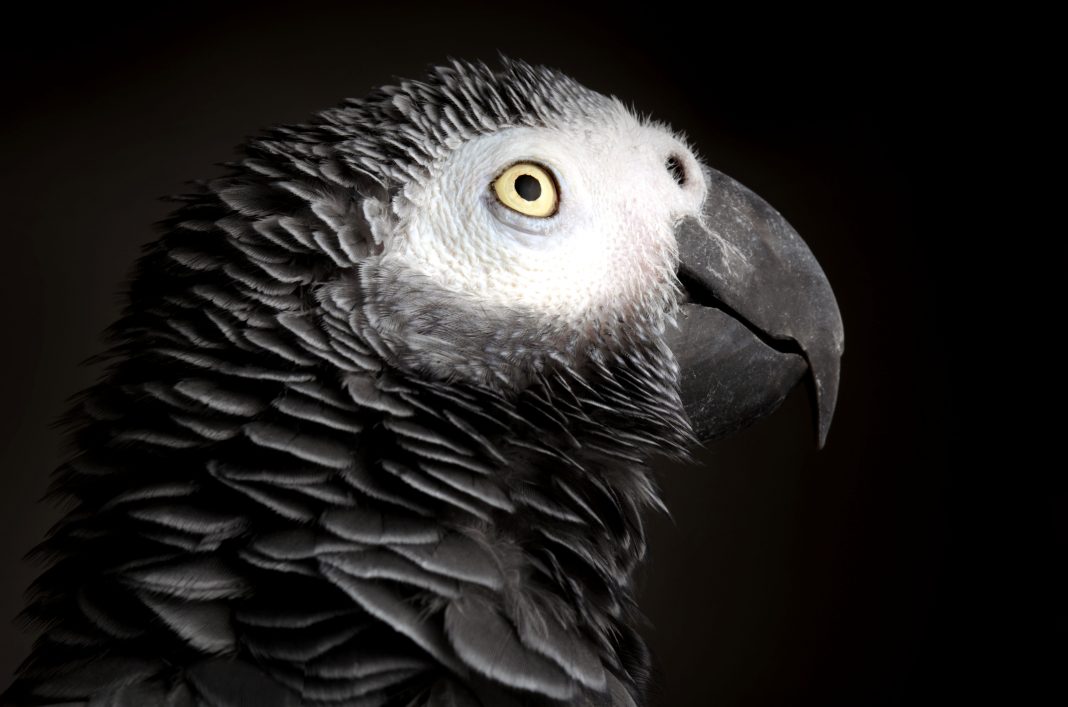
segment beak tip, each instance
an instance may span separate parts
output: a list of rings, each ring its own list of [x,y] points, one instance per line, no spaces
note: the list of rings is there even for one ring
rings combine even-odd
[[[819,425],[817,447],[817,451],[822,451],[825,447],[830,428],[830,419],[821,415]]]
[[[817,413],[817,449],[822,450],[825,446],[837,404],[841,357],[838,353],[830,355],[826,361],[810,360],[810,366],[815,385]]]

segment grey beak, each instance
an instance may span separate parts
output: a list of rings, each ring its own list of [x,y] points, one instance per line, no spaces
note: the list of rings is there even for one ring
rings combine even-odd
[[[682,306],[677,329],[669,329],[668,342],[681,365],[681,397],[699,439],[718,437],[745,426],[775,410],[809,369],[816,393],[818,445],[824,445],[836,405],[841,357],[844,349],[844,331],[839,309],[827,278],[810,250],[789,223],[765,201],[730,177],[714,170],[707,170],[708,193],[700,219],[688,218],[676,230],[680,261],[678,277],[688,292],[688,301]]]

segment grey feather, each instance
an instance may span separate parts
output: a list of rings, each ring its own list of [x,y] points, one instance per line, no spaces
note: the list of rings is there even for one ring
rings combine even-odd
[[[131,570],[124,575],[124,580],[135,587],[191,601],[205,601],[238,597],[247,592],[249,588],[245,580],[218,559],[209,557],[186,560],[172,560]]]
[[[388,471],[398,479],[410,486],[415,490],[435,499],[442,501],[484,521],[491,521],[487,511],[464,494],[455,492],[449,485],[438,481],[423,469],[418,470],[389,460],[383,460],[382,468]]]
[[[351,648],[334,651],[329,655],[309,663],[306,669],[309,674],[330,679],[340,679],[361,678],[380,673],[401,670],[431,669],[435,665],[427,659],[405,655],[393,655],[375,650],[371,647],[361,648]]]
[[[340,621],[335,619],[315,623],[298,631],[283,632],[249,628],[243,635],[243,645],[258,658],[274,661],[305,663],[316,659],[327,654],[333,649],[347,643],[366,629],[364,622],[350,621]]]
[[[237,482],[253,482],[276,486],[296,486],[323,483],[332,476],[333,472],[327,469],[312,467],[286,466],[276,466],[272,468],[260,467],[252,469],[212,460],[208,462],[208,469],[214,475]]]
[[[551,612],[538,611],[528,604],[515,612],[517,632],[521,642],[526,646],[551,660],[573,679],[594,690],[601,691],[606,690],[606,674],[593,646],[575,632],[567,630]]]
[[[192,647],[210,654],[223,653],[233,651],[236,646],[236,640],[230,622],[230,612],[228,607],[223,604],[203,602],[177,601],[146,593],[141,596],[145,604],[157,614],[163,622]]]
[[[448,599],[459,596],[460,590],[458,584],[432,572],[425,571],[417,565],[388,550],[372,550],[368,550],[340,553],[330,553],[320,556],[319,561],[354,577],[365,579],[385,579],[408,584],[428,590]]]
[[[425,462],[420,465],[423,471],[452,488],[461,492],[489,506],[511,513],[515,508],[497,482],[461,469],[451,468],[446,465]]]
[[[199,488],[196,484],[188,481],[181,481],[149,485],[139,488],[130,490],[119,494],[102,506],[102,511],[119,506],[147,500],[170,498],[187,498]]]
[[[376,474],[374,470],[358,465],[341,472],[342,478],[351,486],[371,499],[382,501],[397,507],[405,509],[425,517],[433,515],[429,507],[425,504],[404,494],[391,489],[381,477],[389,477],[384,471]]]
[[[294,396],[276,399],[273,404],[280,411],[293,417],[321,424],[343,432],[358,433],[363,429],[363,425],[350,417],[326,405]]]
[[[359,546],[326,534],[317,532],[306,526],[264,534],[250,543],[246,548],[277,560],[299,560],[313,558],[322,553],[347,551]]]
[[[334,510],[324,513],[321,519],[323,527],[348,540],[371,544],[413,544],[434,542],[441,538],[443,531],[439,525],[429,520],[384,513],[371,508],[355,510]]]
[[[220,473],[215,473],[216,477],[227,486],[239,492],[259,505],[270,510],[280,516],[289,520],[304,523],[313,520],[317,512],[313,504],[295,496],[284,487],[267,484],[260,484],[240,482],[227,477]],[[209,461],[209,470],[220,468],[213,467]]]
[[[454,657],[446,642],[442,629],[384,587],[376,583],[356,579],[326,565],[323,569],[325,575],[369,613],[399,633],[409,638],[442,665],[458,673],[464,673],[462,666]]]
[[[439,433],[425,426],[405,420],[386,419],[382,422],[384,427],[404,437],[408,437],[414,440],[442,447],[460,455],[471,457],[475,456],[471,449],[460,444],[454,439]]]
[[[315,399],[342,410],[349,411],[354,409],[352,403],[341,396],[339,392],[325,387],[315,380],[294,382],[287,385],[287,387],[311,398]]]
[[[224,538],[238,536],[247,526],[247,519],[216,512],[193,505],[167,504],[169,505],[154,505],[131,510],[127,513],[135,519],[160,525],[164,527],[186,533]]]
[[[363,375],[353,374],[345,377],[344,383],[353,401],[358,405],[399,416],[410,416],[413,411],[411,407],[395,396],[384,393],[377,388],[372,379]]]
[[[188,379],[176,383],[174,387],[177,391],[198,402],[218,411],[237,416],[250,417],[262,410],[266,405],[255,397],[232,390],[224,389],[211,381],[200,379]]]
[[[453,532],[430,544],[406,545],[392,545],[395,551],[424,569],[463,581],[475,583],[490,589],[501,589],[504,580],[499,567],[490,553],[484,548],[463,534]]]
[[[194,416],[173,414],[169,418],[177,424],[212,442],[222,441],[234,438],[242,432],[241,424],[228,420],[210,419]]]
[[[290,454],[297,458],[330,468],[339,469],[349,466],[352,462],[352,452],[342,444],[325,437],[299,433],[277,424],[262,422],[253,422],[245,425],[245,432],[252,441],[261,446]]]
[[[316,326],[312,317],[302,314],[287,312],[283,312],[276,315],[277,321],[291,333],[297,336],[299,341],[317,350],[325,350],[329,345],[330,339],[320,328]]]
[[[260,609],[248,607],[237,612],[235,616],[236,620],[243,624],[271,629],[281,629],[304,628],[321,622],[357,616],[362,613],[355,609],[326,611],[318,610],[312,606],[302,611],[291,609],[286,614],[282,611]]]
[[[512,687],[542,694],[557,700],[569,699],[577,693],[577,685],[561,670],[549,661],[531,652],[522,646],[514,629],[489,602],[475,594],[467,594],[458,600],[451,602],[445,612],[445,628],[450,642],[464,662],[479,673]]]
[[[297,485],[292,487],[293,491],[302,494],[326,505],[350,508],[355,505],[354,496],[345,485],[332,480],[324,483]]]
[[[204,443],[197,437],[186,435],[176,431],[172,432],[164,430],[131,429],[116,433],[114,439],[121,442],[138,442],[170,449],[186,449],[198,446]]]
[[[492,476],[498,471],[499,467],[495,467],[490,464],[475,457],[456,453],[442,446],[434,444],[428,444],[410,437],[401,437],[397,442],[405,449],[427,459],[443,462],[455,465],[476,473],[486,476]]]

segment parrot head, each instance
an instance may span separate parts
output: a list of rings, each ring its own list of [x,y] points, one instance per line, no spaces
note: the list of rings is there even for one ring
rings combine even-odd
[[[352,185],[364,191],[371,254],[361,263],[361,299],[375,303],[369,310],[394,362],[429,376],[517,390],[561,358],[579,367],[591,358],[655,356],[653,365],[678,384],[686,421],[698,439],[709,440],[745,426],[775,409],[809,370],[816,394],[818,440],[822,447],[833,415],[843,343],[843,325],[831,287],[810,250],[782,216],[753,192],[702,162],[687,140],[666,126],[636,117],[620,100],[600,95],[553,71],[505,61],[505,81],[485,67],[458,64],[438,70],[433,86],[410,81],[371,100],[327,114],[338,126],[361,125],[360,137],[337,143],[341,159],[366,179]],[[448,87],[445,102],[438,97],[440,83]]]

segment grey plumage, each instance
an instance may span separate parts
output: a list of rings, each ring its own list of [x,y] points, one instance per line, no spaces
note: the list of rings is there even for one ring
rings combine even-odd
[[[54,491],[77,504],[38,550],[52,564],[36,583],[26,615],[45,629],[6,698],[14,703],[117,705],[491,705],[528,704],[621,705],[641,703],[649,663],[637,631],[630,575],[646,550],[641,513],[660,505],[645,462],[655,452],[682,456],[693,440],[678,394],[676,360],[658,335],[659,318],[677,292],[653,293],[624,320],[581,333],[505,308],[480,307],[395,264],[378,263],[382,237],[410,207],[405,190],[418,188],[435,161],[471,138],[508,127],[553,125],[595,119],[608,100],[554,71],[505,60],[501,69],[457,62],[322,113],[309,124],[278,128],[249,143],[227,174],[183,198],[137,266],[124,315],[111,329],[107,376],[82,396],[67,418],[78,453],[56,473]]]

